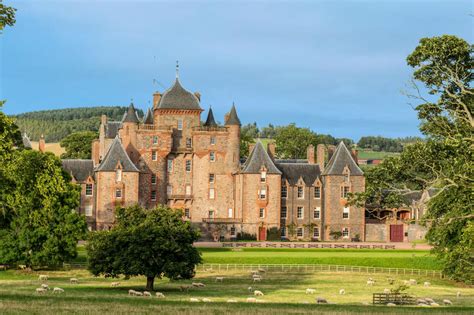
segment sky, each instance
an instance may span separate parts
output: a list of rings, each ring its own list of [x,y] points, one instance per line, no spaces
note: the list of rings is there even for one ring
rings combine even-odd
[[[17,21],[13,28],[6,28],[0,38],[0,98],[8,100],[3,109],[8,115],[39,110],[91,106],[128,105],[132,99],[136,107],[146,109],[150,104],[154,90],[163,92],[173,84],[177,59],[180,66],[179,76],[184,88],[201,93],[201,107],[207,111],[211,105],[216,119],[223,123],[223,117],[234,101],[241,121],[245,124],[256,121],[259,126],[294,123],[317,132],[356,140],[365,135],[399,137],[420,135],[413,100],[409,100],[403,91],[410,92],[411,69],[406,63],[406,58],[415,48],[421,38],[451,34],[473,43],[473,2],[453,0],[439,1],[418,0],[324,1],[160,1],[64,0],[60,1],[20,0],[4,0],[5,4],[17,7]]]

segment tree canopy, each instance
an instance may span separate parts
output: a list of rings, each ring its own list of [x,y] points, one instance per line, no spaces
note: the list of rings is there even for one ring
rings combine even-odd
[[[98,138],[98,132],[86,131],[72,133],[60,141],[60,145],[64,148],[66,152],[61,155],[61,159],[91,159],[92,141]]]
[[[89,262],[88,268],[95,276],[102,275],[109,277],[116,277],[120,275],[131,276],[143,275],[147,277],[147,290],[153,290],[154,278],[167,277],[171,279],[188,279],[195,276],[195,266],[201,262],[200,252],[192,245],[199,238],[199,233],[193,229],[189,221],[184,221],[182,211],[160,205],[154,209],[144,209],[138,206],[134,206],[127,208],[116,208],[116,225],[109,231],[103,231],[93,232],[86,247],[88,252]]]

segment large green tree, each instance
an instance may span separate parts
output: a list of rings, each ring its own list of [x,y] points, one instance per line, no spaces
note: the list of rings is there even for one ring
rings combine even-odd
[[[61,147],[63,147],[66,152],[61,155],[61,158],[66,159],[90,159],[91,157],[92,141],[98,137],[97,132],[87,131],[82,131],[80,132],[76,132],[69,135],[60,142]]]
[[[89,261],[88,269],[95,275],[104,275],[108,277],[116,277],[120,275],[131,276],[145,275],[147,279],[146,289],[152,291],[155,277],[167,277],[171,279],[189,279],[195,275],[195,266],[201,262],[200,252],[192,245],[199,237],[198,232],[193,229],[189,221],[184,221],[182,211],[162,206],[149,210],[136,206],[126,208],[116,208],[116,225],[109,231],[102,231],[94,232],[89,239],[87,246]]]
[[[5,26],[12,26],[15,24],[16,20],[15,16],[16,10],[16,9],[5,5],[0,2],[0,34],[1,34]]]

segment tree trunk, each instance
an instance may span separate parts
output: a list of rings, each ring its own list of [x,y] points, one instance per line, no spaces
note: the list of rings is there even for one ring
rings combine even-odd
[[[152,277],[147,277],[147,281],[146,290],[149,291],[153,291],[154,289],[154,281],[155,277],[154,276]]]

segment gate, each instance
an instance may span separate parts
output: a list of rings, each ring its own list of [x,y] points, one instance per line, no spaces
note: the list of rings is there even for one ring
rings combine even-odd
[[[403,234],[403,225],[390,225],[390,241],[393,242],[403,242],[404,235]]]

